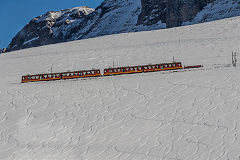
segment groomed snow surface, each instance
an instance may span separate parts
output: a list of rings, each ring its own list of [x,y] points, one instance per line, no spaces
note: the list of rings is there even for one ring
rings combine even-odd
[[[0,55],[0,160],[7,160],[155,160],[240,160],[240,71],[239,66],[231,68],[231,51],[240,51],[240,17],[207,23],[170,29],[108,36],[23,50]],[[70,71],[95,68],[103,69],[112,65],[113,60],[116,66],[138,65],[152,63],[172,62],[172,57],[186,65],[199,64],[204,65],[204,69],[181,72],[158,72],[86,79],[80,79],[20,84],[21,75],[50,72],[51,65],[54,72]]]

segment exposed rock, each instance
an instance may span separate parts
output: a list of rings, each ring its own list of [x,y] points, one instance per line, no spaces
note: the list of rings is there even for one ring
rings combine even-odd
[[[152,25],[158,23],[160,21],[164,23],[166,23],[166,1],[168,0],[141,0],[142,8],[141,14],[139,15],[138,24],[148,25]]]
[[[7,52],[6,51],[6,48],[1,49],[0,47],[0,54],[3,53]]]
[[[209,3],[215,1],[213,0],[198,0],[200,1],[194,0],[168,0],[167,3],[166,24],[167,23],[167,28],[181,26],[183,22],[191,21],[196,15],[199,12]]]

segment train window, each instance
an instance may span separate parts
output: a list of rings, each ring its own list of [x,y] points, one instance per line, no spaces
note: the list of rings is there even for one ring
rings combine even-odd
[[[144,69],[147,69],[146,65],[145,67],[144,65]]]
[[[141,70],[141,67],[138,67],[138,70]]]
[[[113,72],[117,72],[117,69],[113,69]]]
[[[167,68],[168,66],[166,63],[165,67]]]
[[[127,70],[124,68],[122,68],[122,72],[125,72]]]
[[[165,66],[161,65],[161,69],[164,69],[164,67]]]
[[[154,69],[157,67],[153,66],[151,67]]]
[[[119,68],[116,70],[119,72],[121,72],[121,69]]]
[[[170,65],[169,63],[169,67],[172,67],[171,63]]]
[[[131,71],[133,71],[133,68],[130,68]]]
[[[176,65],[176,64],[172,64],[174,68]]]
[[[148,69],[151,69],[153,67],[149,66],[148,65]]]

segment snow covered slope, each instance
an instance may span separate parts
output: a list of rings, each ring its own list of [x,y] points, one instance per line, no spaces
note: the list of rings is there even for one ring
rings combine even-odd
[[[226,160],[238,160],[240,156],[240,82],[239,67],[233,68],[231,64],[231,51],[240,51],[240,17],[228,19],[207,23],[170,29],[136,33],[114,35],[47,46],[22,50],[0,55],[0,160],[7,160],[136,160],[175,160],[211,160],[215,159]],[[98,68],[102,69],[112,65],[113,60],[116,66],[136,65],[167,62],[171,61],[172,56],[186,64],[202,64],[206,67],[202,70],[175,73],[169,72],[161,72],[98,78],[20,84],[21,75],[48,72],[52,66],[54,72]]]

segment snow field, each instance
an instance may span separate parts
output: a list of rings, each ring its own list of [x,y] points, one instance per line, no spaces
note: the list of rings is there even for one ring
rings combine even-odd
[[[221,159],[238,160],[240,156],[239,126],[240,86],[239,67],[233,68],[231,64],[231,51],[239,51],[240,33],[240,17],[190,26],[155,31],[114,35],[23,50],[0,55],[0,159],[5,160],[124,160],[191,160],[198,159],[206,160]],[[116,66],[135,65],[168,62],[172,61],[172,57],[186,65],[201,64],[205,66],[204,70],[195,70],[187,72],[161,72],[86,79],[64,80],[60,81],[20,84],[21,75],[50,72],[51,65],[54,72],[97,68],[104,69],[114,62]]]

